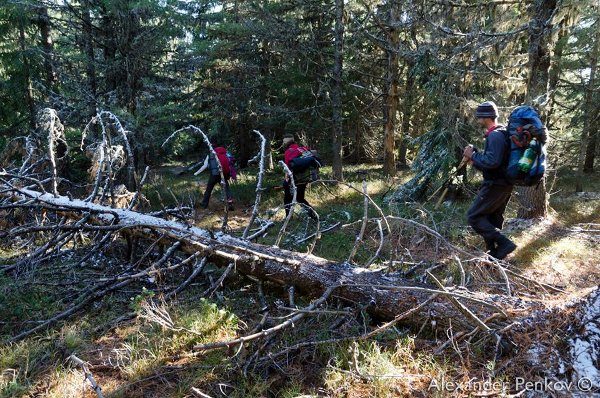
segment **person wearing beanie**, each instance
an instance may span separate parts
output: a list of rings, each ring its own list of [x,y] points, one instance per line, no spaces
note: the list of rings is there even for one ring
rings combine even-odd
[[[310,150],[309,148],[300,146],[295,142],[294,135],[288,133],[283,136],[282,147],[284,150],[284,162],[289,168],[291,160],[302,155],[304,151]],[[294,181],[296,188],[296,202],[303,204],[311,218],[316,218],[316,214],[311,206],[305,198],[305,194],[308,182],[307,179],[294,173]],[[293,197],[291,186],[287,173],[283,182],[284,194],[284,205],[286,216],[289,214]]]
[[[472,205],[467,213],[469,225],[484,239],[487,251],[489,255],[498,259],[503,259],[515,250],[517,246],[501,232],[504,221],[504,213],[514,186],[504,177],[510,151],[510,147],[504,126],[498,124],[498,109],[495,103],[487,100],[476,107],[475,114],[478,123],[482,128],[485,134],[485,149],[481,152],[471,145],[465,147],[463,155],[473,167],[482,172],[483,176],[483,182]]]
[[[479,119],[481,118],[483,119],[487,118],[492,119],[495,121],[497,120],[499,115],[498,113],[498,109],[495,103],[491,101],[486,101],[477,106],[475,113],[475,117]]]

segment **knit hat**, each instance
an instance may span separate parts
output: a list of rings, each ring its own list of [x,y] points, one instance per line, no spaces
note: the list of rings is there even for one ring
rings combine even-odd
[[[482,103],[476,108],[475,115],[478,118],[491,118],[496,119],[498,116],[498,109],[495,103],[491,101],[487,101]]]
[[[283,145],[284,147],[290,145],[290,144],[295,142],[294,135],[289,133],[285,133],[283,137]]]

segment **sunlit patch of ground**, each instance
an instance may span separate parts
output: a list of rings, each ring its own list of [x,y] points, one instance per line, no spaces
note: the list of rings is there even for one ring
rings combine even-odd
[[[509,220],[507,230],[514,238],[519,247],[510,259],[510,263],[527,275],[538,281],[558,286],[570,292],[575,292],[579,289],[597,285],[600,278],[600,206],[600,200],[589,200],[581,201],[580,195],[569,195],[552,200],[552,209],[548,218],[541,221],[515,220]]]

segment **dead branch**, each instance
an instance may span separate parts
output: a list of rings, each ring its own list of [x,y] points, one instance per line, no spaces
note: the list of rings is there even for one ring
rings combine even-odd
[[[290,205],[289,203],[289,208],[282,226],[278,234],[276,239],[275,246],[279,246],[282,237],[292,216],[294,208],[297,202],[297,190],[294,179],[293,174],[286,164],[282,161],[279,161],[279,163],[282,167],[284,171],[286,176],[289,180],[290,185],[292,192],[292,201]]]
[[[259,137],[261,141],[259,153],[255,156],[258,158],[259,166],[259,171],[257,177],[256,194],[255,201],[250,218],[241,238],[248,239],[248,235],[253,224],[255,220],[258,215],[259,207],[261,201],[263,189],[262,184],[265,171],[265,165],[266,157],[265,159],[266,143],[266,138],[257,130],[253,130]]]
[[[205,351],[239,345],[241,346],[250,341],[266,337],[285,328],[293,325],[309,313],[327,300],[327,299],[336,288],[340,287],[340,285],[332,285],[327,288],[321,297],[313,302],[302,311],[298,311],[289,319],[275,326],[250,335],[245,336],[232,340],[206,344],[195,345],[193,350],[200,351]]]
[[[468,318],[472,320],[478,326],[483,330],[487,332],[491,331],[490,327],[488,326],[482,321],[471,311],[456,298],[452,295],[447,295],[448,300],[454,305],[456,306],[458,310],[462,313]],[[433,279],[440,289],[447,293],[447,290],[443,284],[432,274],[428,273],[429,276]]]
[[[47,108],[41,111],[41,125],[40,127],[48,131],[48,158],[49,156],[52,172],[52,191],[55,196],[58,195],[57,176],[58,178],[57,170],[56,147],[58,143],[63,143],[66,147],[66,140],[64,134],[64,128],[58,117],[56,111],[49,108]]]
[[[357,252],[359,244],[362,242],[366,228],[367,223],[368,219],[368,207],[369,201],[367,189],[367,184],[364,180],[362,186],[363,190],[364,204],[363,203],[364,212],[361,225],[360,231],[355,240],[355,242],[349,255],[347,261],[348,263],[352,263],[353,258]]]
[[[208,288],[205,292],[203,292],[201,296],[204,297],[211,297],[214,292],[220,287],[227,276],[232,270],[234,267],[235,263],[230,263],[225,270],[214,284]]]
[[[80,366],[84,373],[85,379],[87,379],[91,385],[92,388],[98,397],[99,398],[104,398],[101,387],[98,384],[89,370],[85,362],[73,354],[69,355],[69,359],[77,365]]]

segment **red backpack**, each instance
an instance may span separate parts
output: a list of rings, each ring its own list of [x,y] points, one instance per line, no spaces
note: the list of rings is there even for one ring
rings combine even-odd
[[[220,162],[223,174],[227,180],[230,176],[230,166],[229,159],[227,155],[227,150],[223,147],[215,147],[214,150],[217,155],[219,162]],[[210,167],[212,175],[220,175],[218,166],[216,162],[212,158],[212,156],[209,156]]]

